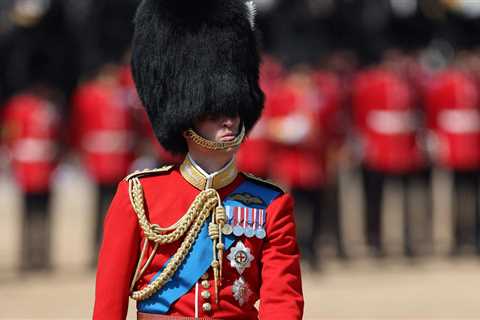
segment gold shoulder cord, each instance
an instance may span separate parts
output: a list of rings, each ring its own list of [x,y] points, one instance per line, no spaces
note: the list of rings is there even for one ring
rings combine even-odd
[[[166,228],[162,228],[158,225],[150,223],[145,213],[144,203],[143,188],[137,175],[129,176],[129,194],[131,203],[145,236],[145,240],[133,279],[131,285],[132,299],[139,301],[148,299],[166,284],[170,280],[184,260],[196,239],[204,222],[213,212],[212,221],[209,225],[209,234],[213,241],[213,260],[211,264],[214,271],[216,299],[218,304],[218,286],[222,277],[221,264],[224,247],[220,231],[227,219],[225,211],[221,204],[221,200],[217,191],[213,189],[208,189],[200,192],[190,206],[186,214],[173,225]],[[169,261],[164,269],[158,277],[144,288],[138,291],[133,291],[135,285],[151,263],[160,244],[165,244],[175,242],[186,233],[186,235],[179,248]],[[142,268],[141,263],[145,255],[148,245],[148,241],[154,242],[154,249]]]

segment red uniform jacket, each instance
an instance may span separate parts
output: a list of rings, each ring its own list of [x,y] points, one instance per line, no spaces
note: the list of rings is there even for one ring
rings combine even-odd
[[[355,126],[362,146],[362,161],[372,169],[392,173],[404,173],[418,169],[424,165],[425,161],[421,146],[419,142],[419,121],[416,108],[414,106],[410,89],[404,81],[393,73],[380,69],[370,69],[358,75],[353,84],[353,102]]]
[[[336,84],[318,73],[316,79],[309,74],[305,76],[305,83],[301,84],[294,82],[287,81],[276,91],[271,100],[271,110],[269,118],[271,136],[275,142],[272,160],[270,164],[272,175],[275,179],[290,187],[311,189],[323,186],[326,182],[326,154],[328,146],[332,138],[331,133],[333,116],[338,110],[338,100],[334,96],[337,90],[330,90]]]
[[[134,120],[131,106],[128,105],[128,99],[122,94],[124,93],[118,85],[101,83],[101,81],[93,81],[80,86],[74,97],[73,103],[72,130],[73,142],[80,154],[88,172],[97,183],[106,184],[116,183],[127,174],[134,158],[134,145],[135,139]]]
[[[49,190],[51,177],[57,165],[59,143],[59,124],[60,118],[55,106],[46,100],[31,94],[22,94],[12,98],[7,104],[3,112],[3,119],[2,128],[4,141],[10,154],[12,167],[15,177],[21,189],[25,192],[44,192]]]
[[[452,169],[476,169],[480,168],[480,111],[478,95],[474,80],[467,75],[455,70],[450,70],[441,73],[432,79],[426,87],[425,96],[425,103],[427,114],[427,119],[428,127],[431,131],[433,135],[433,156],[436,162],[445,167]]]
[[[167,314],[174,316],[182,316],[195,317],[196,298],[200,306],[198,317],[208,317],[222,319],[302,319],[303,307],[298,250],[296,245],[292,198],[286,194],[279,194],[266,209],[266,239],[238,237],[250,250],[254,258],[250,266],[243,273],[243,277],[253,293],[242,307],[233,295],[233,283],[240,276],[226,258],[229,251],[225,252],[223,262],[223,282],[219,290],[219,306],[213,302],[213,277],[211,267],[208,272],[211,296],[210,300],[206,300],[196,295],[195,285],[176,301],[171,306]],[[100,253],[97,277],[94,319],[124,319],[127,312],[130,282],[136,266],[143,235],[130,201],[127,182],[121,182],[106,218],[103,244]],[[182,217],[200,191],[185,179],[177,166],[169,171],[158,175],[141,178],[150,221],[163,227],[171,226]],[[137,289],[143,288],[154,276],[179,247],[180,240],[171,244],[162,245],[144,275],[137,284]],[[249,178],[240,173],[230,184],[217,190],[223,199]],[[200,307],[205,301],[211,301],[212,309],[209,313],[204,311]],[[256,299],[260,299],[259,312],[254,306]],[[144,260],[149,256],[149,251]]]

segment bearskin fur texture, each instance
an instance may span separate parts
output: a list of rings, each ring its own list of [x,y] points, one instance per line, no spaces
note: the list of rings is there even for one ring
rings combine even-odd
[[[132,71],[139,95],[146,109],[158,140],[169,151],[179,154],[187,152],[187,146],[182,134],[186,129],[191,128],[194,120],[206,115],[239,115],[248,133],[260,116],[264,101],[264,96],[258,84],[260,59],[257,47],[257,39],[249,20],[250,12],[244,0],[143,0],[138,9],[135,19],[135,29],[132,52]]]

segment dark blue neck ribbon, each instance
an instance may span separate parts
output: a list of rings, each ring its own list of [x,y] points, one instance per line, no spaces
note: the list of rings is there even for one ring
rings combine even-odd
[[[210,267],[211,262],[213,258],[212,245],[212,241],[208,234],[208,225],[210,221],[207,220],[202,227],[194,244],[182,264],[172,278],[156,293],[151,298],[137,303],[138,312],[158,314],[166,314],[169,312],[171,305],[192,289],[202,275],[206,273]],[[263,205],[256,204],[248,205],[250,207],[262,209],[266,209],[273,200],[280,195],[279,191],[261,184],[255,183],[247,179],[227,197],[223,202],[224,206],[248,207],[246,205],[229,197],[238,194],[242,194],[247,193],[263,200]],[[232,234],[223,237],[226,252],[236,240],[237,237]],[[158,278],[168,262],[168,260],[161,269],[153,278],[151,282]]]

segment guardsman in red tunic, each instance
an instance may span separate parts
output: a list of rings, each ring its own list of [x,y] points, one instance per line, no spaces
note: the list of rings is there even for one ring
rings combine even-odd
[[[273,179],[290,188],[298,205],[296,212],[298,216],[299,240],[303,258],[307,260],[312,268],[317,268],[317,249],[315,241],[318,234],[323,211],[321,206],[323,202],[322,195],[326,180],[325,160],[324,153],[326,142],[322,125],[322,112],[326,106],[317,85],[313,80],[312,71],[308,66],[299,66],[287,76],[272,97],[272,105],[268,123],[268,132],[274,146],[271,158],[270,171]]]
[[[259,118],[263,107],[264,96],[258,84],[259,58],[254,30],[254,3],[233,0],[193,2],[184,0],[143,0],[137,12],[133,44],[132,69],[137,88],[159,142],[169,151],[185,156],[181,165],[142,171],[129,175],[119,186],[106,218],[97,275],[94,319],[126,319],[129,296],[137,301],[138,319],[302,319],[303,303],[298,250],[296,242],[292,198],[277,187],[238,171],[235,164],[235,154],[240,144]],[[254,305],[259,299],[258,310]]]
[[[382,197],[385,179],[400,179],[404,189],[407,188],[413,178],[421,180],[428,180],[428,174],[424,173],[425,159],[420,143],[419,120],[418,110],[415,106],[411,91],[408,85],[401,77],[386,69],[377,67],[360,72],[354,81],[352,99],[357,137],[361,146],[361,160],[363,168],[363,175],[366,209],[366,226],[367,242],[373,255],[383,255],[383,245],[381,237],[382,214]],[[412,220],[409,199],[405,197],[404,214],[404,246],[405,254],[409,256],[414,254],[410,224]],[[403,194],[409,193],[405,189]]]
[[[346,127],[345,123],[346,119],[343,108],[345,100],[345,91],[342,87],[342,82],[340,76],[333,72],[328,70],[316,69],[313,74],[313,80],[319,91],[320,103],[321,107],[318,113],[318,117],[321,130],[320,137],[325,141],[321,150],[321,154],[324,159],[325,166],[320,168],[325,169],[325,181],[322,183],[324,191],[323,217],[324,219],[322,224],[326,227],[322,231],[328,236],[333,237],[332,241],[327,241],[335,244],[338,258],[346,258],[342,236],[340,211],[339,202],[339,171],[341,169],[345,143]]]
[[[59,129],[60,119],[57,107],[52,100],[42,95],[47,92],[42,89],[39,93],[32,91],[26,91],[12,97],[7,103],[3,111],[2,137],[8,151],[14,176],[23,194],[23,204],[24,208],[22,238],[22,251],[21,268],[26,271],[46,269],[50,267],[50,217],[49,210],[51,179],[58,163],[59,145]]]
[[[480,163],[480,111],[478,91],[475,81],[469,74],[454,69],[450,69],[439,73],[427,84],[425,94],[425,104],[427,112],[427,121],[430,132],[432,157],[435,163],[453,173],[453,202],[455,245],[454,252],[458,253],[469,246],[475,246],[477,253],[480,253],[480,216],[478,199]]]
[[[97,203],[95,243],[95,259],[101,239],[102,224],[105,212],[115,192],[117,184],[128,172],[134,159],[135,125],[132,108],[126,95],[120,84],[117,67],[113,65],[106,65],[101,68],[95,78],[79,86],[73,97],[72,124],[72,138],[74,146],[79,154],[85,168],[97,187],[98,199]]]
[[[269,177],[270,171],[271,154],[273,150],[271,141],[270,141],[267,128],[269,119],[274,108],[275,108],[273,96],[277,87],[279,86],[283,78],[284,74],[282,66],[273,58],[265,55],[260,71],[260,84],[262,89],[265,94],[265,106],[261,117],[252,130],[246,140],[242,145],[237,155],[237,164],[240,170],[249,172],[259,177],[265,178]]]

